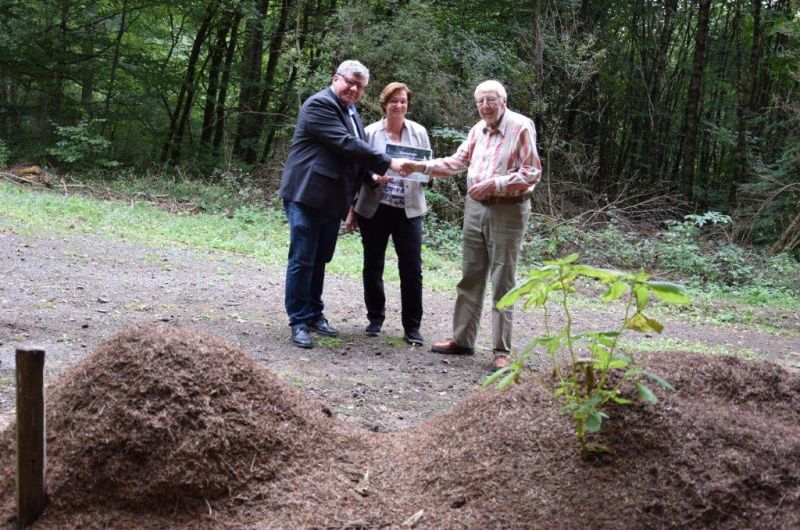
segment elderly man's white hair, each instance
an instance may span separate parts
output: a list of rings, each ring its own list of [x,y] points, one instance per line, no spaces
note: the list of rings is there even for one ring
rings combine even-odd
[[[338,75],[352,74],[357,77],[365,78],[369,78],[370,74],[368,68],[360,62],[356,60],[344,60],[338,67],[336,73]]]
[[[493,80],[488,80],[481,83],[476,87],[475,92],[475,97],[480,92],[486,92],[484,91],[494,92],[501,98],[505,101],[507,101],[507,93],[505,88],[499,81]]]

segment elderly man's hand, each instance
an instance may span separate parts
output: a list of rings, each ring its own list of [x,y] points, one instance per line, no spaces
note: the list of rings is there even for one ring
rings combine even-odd
[[[388,183],[391,179],[391,177],[387,175],[381,175],[373,174],[372,177],[373,182],[377,184],[384,184]]]
[[[470,187],[468,191],[469,196],[476,201],[480,201],[492,195],[496,192],[495,183],[493,178],[490,178],[477,183]]]

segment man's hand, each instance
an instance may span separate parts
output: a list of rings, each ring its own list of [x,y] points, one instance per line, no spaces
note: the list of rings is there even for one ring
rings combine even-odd
[[[351,206],[344,224],[344,229],[345,233],[351,233],[358,229],[358,226],[354,206]]]
[[[391,170],[405,176],[407,174],[402,172],[403,170],[405,159],[397,158],[392,158],[389,168]]]
[[[492,195],[496,192],[495,183],[493,178],[490,178],[475,184],[469,188],[468,193],[471,198],[477,201],[482,200]]]
[[[377,184],[384,184],[388,183],[391,179],[391,177],[387,175],[381,175],[373,174],[372,177],[373,182]]]
[[[401,175],[406,176],[412,173],[417,172],[423,172],[425,168],[425,163],[411,160],[403,159],[402,164]]]

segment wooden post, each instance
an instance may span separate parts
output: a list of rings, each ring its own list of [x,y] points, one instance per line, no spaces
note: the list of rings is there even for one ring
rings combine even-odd
[[[43,374],[45,351],[40,348],[16,348],[16,384],[17,430],[17,528],[23,529],[35,522],[43,511],[46,499],[45,484],[46,454],[44,388]]]

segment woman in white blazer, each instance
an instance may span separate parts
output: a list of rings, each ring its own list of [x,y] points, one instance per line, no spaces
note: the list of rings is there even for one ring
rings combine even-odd
[[[358,198],[347,219],[347,228],[352,229],[357,225],[360,231],[364,250],[363,273],[364,298],[367,310],[367,335],[376,336],[380,333],[385,317],[385,297],[383,275],[386,249],[391,236],[398,258],[401,298],[401,315],[405,341],[413,345],[422,345],[423,339],[419,331],[423,312],[422,301],[422,264],[421,255],[422,233],[422,217],[427,209],[424,192],[420,182],[388,176],[381,179],[384,183],[364,183],[359,191]],[[422,125],[405,118],[412,100],[412,92],[405,83],[391,82],[380,93],[379,101],[384,111],[384,118],[365,127],[366,140],[380,152],[384,152],[387,143],[430,149],[430,143],[426,129]]]

